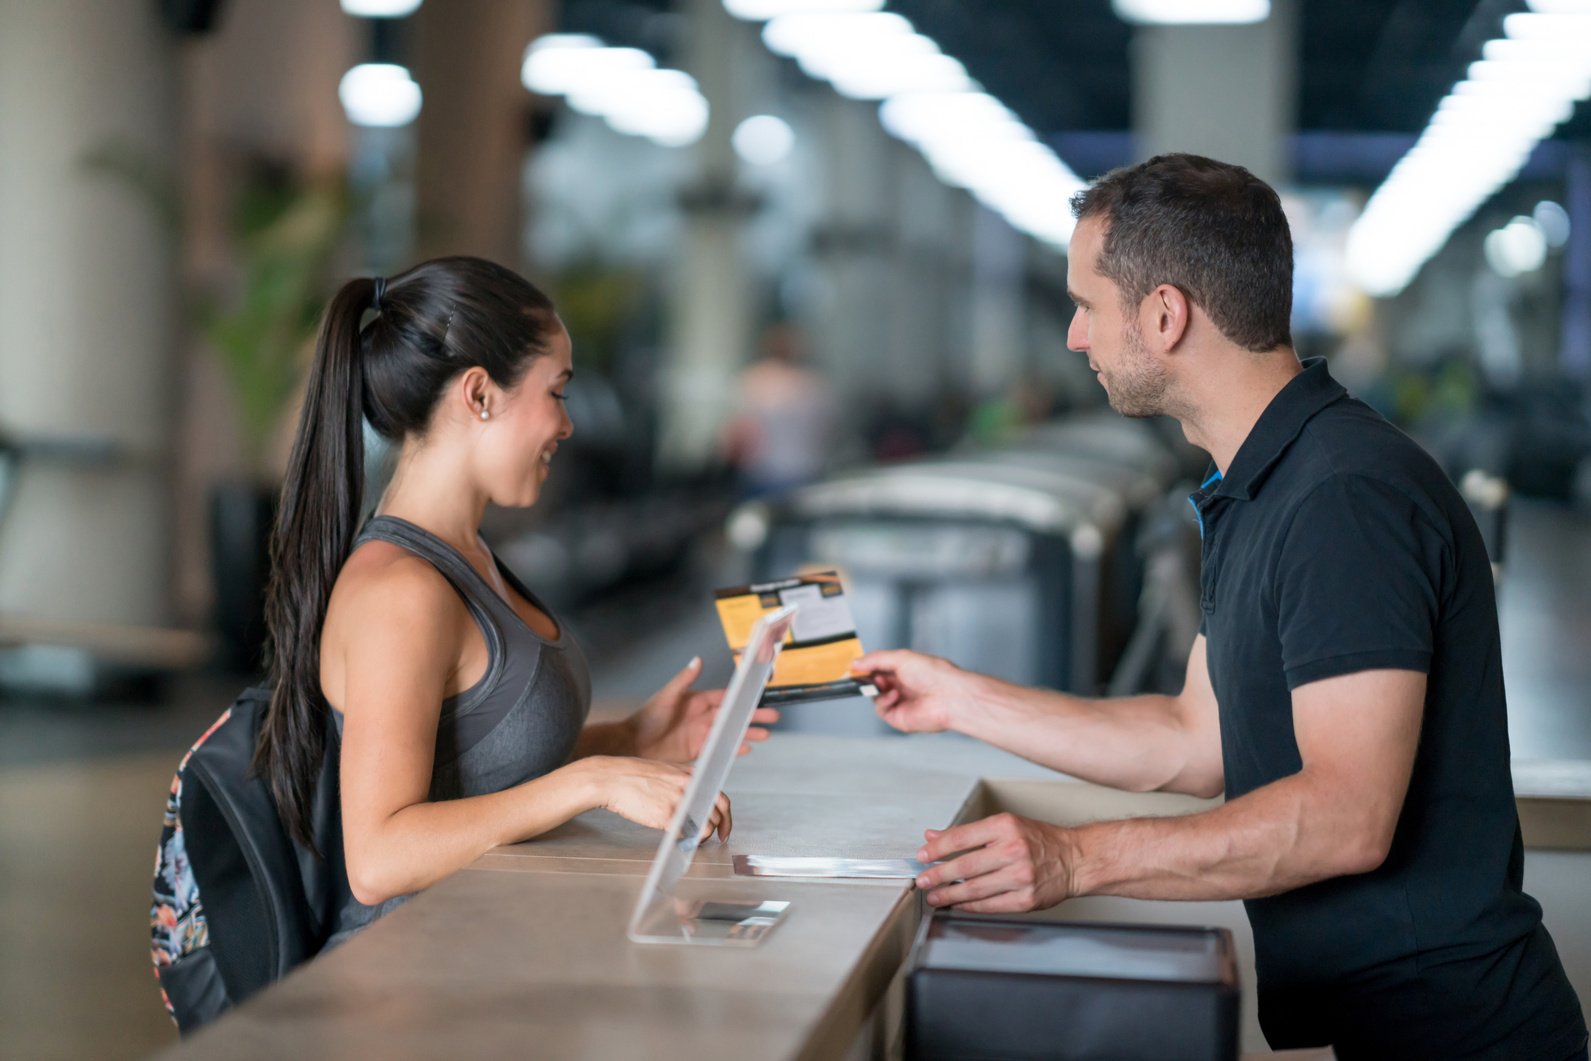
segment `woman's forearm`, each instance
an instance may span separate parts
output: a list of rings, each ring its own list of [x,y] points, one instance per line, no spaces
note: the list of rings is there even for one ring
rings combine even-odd
[[[619,756],[632,756],[637,755],[634,717],[617,722],[588,724],[581,731],[572,755],[574,760],[600,755]]]
[[[361,902],[371,905],[433,885],[498,845],[525,840],[550,830],[604,803],[597,776],[578,760],[542,776],[501,792],[455,800],[415,803],[366,828],[346,827],[344,841],[348,875],[353,894]]]

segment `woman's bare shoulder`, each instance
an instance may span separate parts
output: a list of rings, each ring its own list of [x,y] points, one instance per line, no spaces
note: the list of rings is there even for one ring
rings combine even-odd
[[[328,607],[325,632],[330,635],[346,630],[365,632],[383,631],[433,637],[461,628],[461,621],[467,621],[467,609],[455,589],[431,563],[393,543],[372,540],[354,550],[338,575]]]

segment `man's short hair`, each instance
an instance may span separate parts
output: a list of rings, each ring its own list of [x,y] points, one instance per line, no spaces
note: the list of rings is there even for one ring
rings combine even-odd
[[[1140,164],[1114,170],[1071,198],[1071,208],[1079,221],[1097,217],[1105,223],[1105,236],[1097,270],[1116,284],[1125,307],[1133,311],[1158,284],[1172,284],[1203,309],[1227,339],[1253,352],[1290,344],[1293,250],[1289,227],[1276,191],[1244,168],[1195,155],[1178,153],[1156,156]]]

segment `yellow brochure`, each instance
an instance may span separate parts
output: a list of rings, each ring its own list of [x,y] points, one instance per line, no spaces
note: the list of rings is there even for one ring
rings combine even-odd
[[[791,604],[799,606],[762,701],[773,704],[877,694],[871,682],[850,675],[849,665],[864,654],[838,572],[827,571],[801,575],[777,581],[716,590],[716,608],[727,639],[737,661],[755,623],[764,613]]]

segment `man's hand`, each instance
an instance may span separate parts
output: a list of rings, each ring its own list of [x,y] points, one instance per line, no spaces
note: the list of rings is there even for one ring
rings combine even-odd
[[[963,670],[946,660],[908,650],[886,650],[870,653],[852,663],[852,673],[870,675],[880,691],[874,707],[885,723],[903,732],[937,732],[951,728],[956,710],[977,699],[980,676]]]
[[[926,830],[926,845],[917,853],[919,862],[943,861],[918,875],[916,885],[927,892],[926,901],[932,906],[976,913],[1024,912],[1050,907],[1075,894],[1072,872],[1075,856],[1068,829],[1004,813],[944,831]]]
[[[723,700],[724,690],[693,691],[689,688],[701,671],[701,657],[695,657],[632,716],[627,722],[633,733],[635,754],[640,757],[676,763],[695,761],[700,752]],[[766,740],[770,734],[765,726],[778,721],[780,713],[770,708],[760,708],[753,714],[752,723],[739,750],[739,755],[750,751],[751,743]]]

